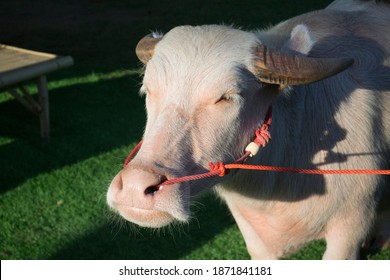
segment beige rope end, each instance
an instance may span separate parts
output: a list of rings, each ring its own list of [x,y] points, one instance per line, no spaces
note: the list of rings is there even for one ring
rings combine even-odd
[[[255,156],[258,152],[260,148],[259,145],[254,142],[250,142],[252,143],[249,143],[245,149],[246,152],[250,152],[250,155],[248,156],[252,157]]]

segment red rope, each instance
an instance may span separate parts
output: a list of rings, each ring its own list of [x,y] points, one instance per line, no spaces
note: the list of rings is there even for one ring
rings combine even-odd
[[[131,152],[127,157],[124,162],[123,167],[124,168],[126,167],[128,163],[132,160],[141,147],[143,142],[143,140],[141,140]]]
[[[362,174],[385,175],[390,175],[390,170],[372,170],[364,169],[352,170],[354,169],[348,170],[328,170],[306,169],[293,168],[283,167],[267,166],[261,165],[257,165],[235,164],[227,164],[220,168],[229,169],[245,169],[249,170],[268,171],[288,172],[291,173],[314,174],[320,175],[331,174],[335,175],[340,174]]]
[[[255,132],[256,137],[254,141],[253,142],[257,144],[260,147],[265,147],[268,142],[270,141],[271,137],[269,130],[269,128],[272,122],[272,107],[271,105],[267,111],[263,125]]]
[[[158,186],[166,185],[170,185],[190,181],[203,179],[215,176],[219,176],[223,177],[232,169],[241,169],[261,171],[267,171],[286,172],[291,173],[312,174],[321,175],[330,174],[334,175],[341,174],[357,175],[359,174],[382,175],[390,175],[390,170],[368,170],[364,169],[356,170],[326,170],[304,169],[272,166],[258,165],[236,164],[224,164],[221,162],[214,164],[210,163],[211,168],[210,172],[203,173],[194,175],[186,176],[165,181]]]
[[[294,168],[259,165],[252,165],[242,164],[247,157],[251,155],[251,151],[246,151],[246,153],[233,164],[225,164],[221,162],[217,162],[216,164],[209,162],[210,171],[208,172],[180,177],[165,181],[157,186],[170,185],[190,181],[204,179],[216,176],[224,177],[232,169],[241,169],[263,171],[287,172],[290,173],[313,174],[319,175],[332,174],[334,175],[339,174],[360,174],[383,175],[390,175],[390,170],[369,170],[365,169],[357,170],[329,170],[307,169]],[[267,113],[263,124],[256,132],[256,138],[252,141],[260,147],[264,147],[269,141],[271,137],[269,131],[268,131],[272,121],[272,108],[270,107]],[[139,150],[143,141],[141,140],[125,160],[123,167],[124,169]]]

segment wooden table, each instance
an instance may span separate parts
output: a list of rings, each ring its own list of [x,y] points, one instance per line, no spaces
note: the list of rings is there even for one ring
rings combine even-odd
[[[12,95],[23,105],[33,113],[38,116],[40,120],[41,134],[42,141],[49,142],[50,138],[49,95],[48,94],[46,74],[59,69],[73,65],[73,59],[69,56],[58,56],[53,54],[38,52],[0,44],[0,91],[3,90],[7,91]],[[38,100],[36,101],[22,84],[22,83],[35,77],[38,89]]]

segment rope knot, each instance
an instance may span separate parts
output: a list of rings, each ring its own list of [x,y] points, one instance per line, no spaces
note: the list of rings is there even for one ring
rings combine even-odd
[[[219,174],[217,174],[221,177],[226,176],[224,175],[228,174],[228,170],[226,170],[224,163],[220,162],[217,162],[214,166],[214,164],[210,162],[209,164],[210,170],[210,172],[219,171]]]
[[[269,126],[268,124],[263,124],[255,133],[256,135],[256,140],[255,138],[253,142],[255,142],[258,146],[263,147],[265,147],[268,142],[270,141],[271,137],[269,130],[268,132]]]

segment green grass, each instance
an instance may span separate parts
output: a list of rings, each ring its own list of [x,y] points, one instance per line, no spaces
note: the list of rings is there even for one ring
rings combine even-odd
[[[225,205],[212,195],[205,195],[194,210],[194,217],[189,224],[155,231],[136,228],[115,217],[106,207],[105,195],[109,182],[120,169],[123,159],[141,137],[145,121],[144,100],[137,95],[140,82],[140,65],[134,54],[134,48],[139,39],[152,30],[166,31],[177,25],[223,23],[250,28],[263,27],[309,10],[323,7],[331,1],[241,1],[238,6],[234,0],[198,1],[127,1],[123,0],[107,1],[102,0],[38,1],[17,0],[0,2],[0,42],[41,51],[72,55],[76,61],[74,66],[49,75],[50,107],[52,130],[52,140],[50,145],[41,145],[39,137],[39,121],[7,94],[0,94],[0,259],[249,259],[248,254],[239,231]],[[314,242],[290,258],[295,259],[320,259],[325,247],[324,242]],[[390,259],[390,250],[367,256],[374,259]],[[37,91],[30,82],[27,87],[33,92]]]

